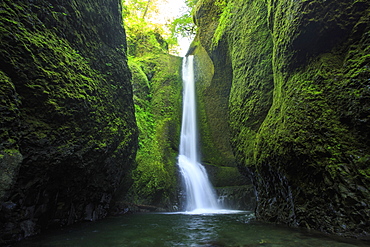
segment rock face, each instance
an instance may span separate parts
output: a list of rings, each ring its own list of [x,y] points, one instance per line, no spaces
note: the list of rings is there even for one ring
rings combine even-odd
[[[105,216],[115,191],[119,190],[122,195],[131,182],[130,174],[137,146],[137,129],[135,121],[129,70],[127,64],[125,51],[126,47],[125,32],[122,26],[121,1],[96,0],[85,2],[73,0],[43,0],[31,1],[25,0],[13,1],[3,0],[0,5],[0,62],[1,98],[0,115],[0,219],[1,243],[19,239],[36,234],[43,228],[66,225],[83,220],[95,220]]]
[[[259,219],[315,229],[344,236],[365,237],[369,235],[370,175],[370,145],[369,141],[370,125],[370,21],[369,2],[364,0],[352,1],[337,0],[327,1],[316,0],[304,1],[220,1],[204,0],[199,2],[194,18],[199,28],[197,38],[193,44],[195,56],[204,48],[212,62],[214,71],[220,71],[223,78],[220,82],[227,98],[231,145],[241,172],[252,178],[257,192],[257,203],[256,214]],[[210,71],[206,64],[202,69]]]
[[[168,53],[161,50],[150,49],[145,56],[138,56],[134,59],[128,60],[133,74],[134,100],[136,111],[136,117],[139,129],[139,147],[136,158],[137,168],[133,171],[134,185],[132,188],[133,201],[139,204],[153,205],[169,210],[173,210],[173,206],[177,203],[177,191],[179,186],[177,161],[179,142],[181,123],[181,112],[182,108],[181,95],[182,90],[181,69],[182,58],[170,55]]]
[[[129,34],[127,40],[129,58],[128,62],[132,75],[132,79],[135,114],[139,131],[139,146],[136,157],[137,166],[132,172],[134,182],[125,200],[141,205],[149,205],[154,206],[158,209],[172,210],[176,208],[179,186],[177,161],[181,124],[182,102],[182,87],[181,70],[182,58],[169,54],[168,44],[159,30],[151,27],[141,28],[150,23],[142,22],[133,21],[126,24],[126,29]]]

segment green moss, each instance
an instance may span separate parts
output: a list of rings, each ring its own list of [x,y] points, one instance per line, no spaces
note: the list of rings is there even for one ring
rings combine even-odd
[[[125,35],[120,16],[118,4],[93,1],[85,4],[75,4],[75,0],[61,3],[42,1],[37,2],[4,0],[0,4],[0,54],[2,66],[0,72],[0,98],[2,108],[0,114],[0,146],[1,160],[0,175],[7,174],[5,187],[10,189],[7,193],[7,199],[16,197],[14,203],[27,200],[38,210],[38,194],[44,194],[45,203],[51,202],[65,206],[53,213],[45,212],[43,222],[33,219],[44,226],[37,225],[36,229],[47,228],[55,214],[59,225],[66,225],[83,219],[84,208],[88,203],[96,208],[108,208],[111,199],[101,199],[103,195],[110,198],[123,180],[128,188],[137,145],[137,137],[129,69],[128,71],[125,50]],[[3,217],[9,218],[16,229],[19,225],[19,212],[12,213]],[[22,155],[27,157],[20,170],[21,174],[17,177]],[[100,218],[106,216],[106,210],[96,212],[96,217]],[[71,219],[67,215],[72,206],[76,210]],[[56,194],[60,195],[56,201],[47,197]],[[15,182],[18,186],[16,190],[11,187]],[[27,216],[21,216],[22,220],[28,220]],[[14,150],[15,154],[9,154],[9,150]],[[52,208],[46,203],[46,208]]]
[[[218,187],[227,187],[244,185],[246,181],[245,177],[241,174],[240,173],[237,167],[217,166],[212,165],[212,167],[210,166],[206,166],[208,172],[213,186]]]
[[[18,172],[23,158],[18,149],[5,149],[0,151],[0,172],[1,170],[0,177],[0,200],[2,201],[4,197],[10,190],[12,186],[13,186],[18,175]]]
[[[181,78],[179,74],[181,59],[162,53],[149,53],[145,56],[131,57],[129,62],[133,77],[134,96],[137,122],[139,129],[139,148],[136,159],[137,163],[137,168],[133,171],[134,185],[131,192],[136,203],[145,204],[153,204],[163,206],[169,206],[174,200],[177,185],[176,166],[177,149],[179,144],[180,119],[181,109]]]
[[[368,171],[369,135],[369,77],[369,5],[363,1],[333,1],[325,4],[321,1],[226,1],[233,7],[226,22],[220,18],[213,1],[204,0],[195,13],[196,22],[200,25],[197,38],[200,43],[197,47],[203,46],[211,58],[216,71],[225,71],[226,66],[232,66],[231,86],[228,107],[232,146],[241,171],[252,173],[259,197],[256,213],[261,219],[319,229],[323,231],[356,235],[353,229],[367,229],[362,220],[370,216],[361,206],[369,203],[370,193],[360,186],[369,187]],[[209,42],[210,37],[217,37],[217,43],[212,46]],[[214,18],[206,18],[208,13]],[[202,98],[200,107],[206,100]]]
[[[197,101],[197,113],[199,134],[199,138],[202,162],[216,165],[231,166],[235,166],[234,158],[229,141],[229,130],[227,120],[227,98],[230,91],[231,83],[231,78],[230,67],[225,67],[221,70],[216,70],[214,66],[223,63],[227,56],[226,54],[220,58],[214,57],[214,61],[212,61],[210,55],[200,41],[200,37],[196,37],[192,44],[192,53],[195,57],[195,73]],[[218,50],[217,53],[222,54],[226,50]]]
[[[108,81],[109,74],[92,69],[88,58],[82,56],[67,40],[62,38],[52,30],[45,29],[35,30],[24,28],[21,24],[13,22],[4,22],[4,17],[2,17],[2,28],[8,33],[14,33],[17,40],[21,40],[23,45],[15,52],[22,53],[22,56],[13,56],[12,60],[7,62],[14,66],[32,66],[23,68],[25,71],[30,70],[28,77],[34,77],[38,79],[28,81],[23,90],[33,94],[50,114],[48,118],[63,117],[65,122],[74,118],[78,105],[86,105],[86,111],[83,115],[97,114],[97,123],[107,127],[100,131],[102,140],[97,140],[99,146],[105,145],[109,138],[117,134],[121,126],[126,125],[126,119],[119,117],[115,117],[111,118],[104,113],[108,111],[107,105],[102,102],[100,96],[105,95],[109,100],[113,100],[115,94],[124,88]],[[35,116],[44,114],[46,112],[34,111],[31,104],[28,111],[32,111]],[[31,60],[33,64],[27,64],[20,60],[24,57]],[[39,133],[35,135],[41,137],[48,133]],[[73,128],[78,131],[77,123]],[[36,49],[40,51],[36,53],[32,51]],[[18,29],[22,32],[13,32]],[[25,77],[22,73],[18,76]],[[24,99],[26,105],[28,99]],[[110,64],[112,68],[112,63],[105,63]],[[61,129],[65,128],[61,125]]]
[[[344,102],[350,98],[354,101],[364,96],[364,87],[358,90],[343,90],[345,84],[350,85],[346,78],[360,76],[368,73],[365,67],[357,68],[352,71],[346,68],[347,74],[343,78],[343,57],[337,53],[327,53],[321,55],[307,67],[300,72],[288,72],[286,63],[295,57],[281,51],[292,37],[291,33],[297,28],[297,18],[293,15],[288,19],[275,16],[275,20],[269,19],[272,11],[279,14],[286,14],[279,11],[279,5],[272,8],[256,4],[243,6],[248,8],[244,12],[245,30],[239,26],[230,28],[230,38],[233,42],[231,48],[235,47],[235,51],[232,55],[234,79],[230,99],[231,119],[231,128],[235,130],[233,134],[236,152],[246,165],[262,164],[275,155],[281,155],[290,153],[289,156],[314,157],[315,161],[321,164],[339,164],[347,159],[344,152],[352,153],[360,147],[350,147],[352,143],[357,143],[349,128],[342,123],[343,119],[336,109],[342,108]],[[263,41],[269,38],[268,25],[274,32],[274,46]],[[355,63],[365,65],[367,60],[365,53]],[[271,82],[273,74],[274,76],[274,100],[272,105]],[[248,58],[242,58],[238,51],[248,54]],[[346,64],[350,66],[351,60],[346,59]],[[252,62],[253,66],[249,66],[247,62]],[[247,74],[243,71],[248,66]],[[290,9],[299,8],[292,5]],[[240,67],[242,72],[238,75]]]
[[[230,32],[229,36],[233,74],[233,81],[229,99],[230,119],[230,126],[232,130],[232,142],[235,153],[239,161],[245,164],[254,164],[253,160],[256,136],[272,104],[273,80],[272,54],[273,46],[271,33],[268,29],[267,14],[267,9],[264,3],[258,2],[251,4],[244,4],[240,3],[236,5],[236,9],[235,18],[243,14],[243,16],[241,20],[243,24],[236,24],[229,27]]]
[[[218,21],[218,25],[214,33],[214,35],[212,39],[213,45],[213,46],[217,46],[225,31],[230,24],[232,16],[232,14],[234,6],[232,1],[219,0],[215,2],[215,5],[219,7],[221,11],[221,13]]]

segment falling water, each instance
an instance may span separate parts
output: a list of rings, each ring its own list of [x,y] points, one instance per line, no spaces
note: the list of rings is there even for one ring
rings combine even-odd
[[[182,70],[183,84],[183,109],[181,133],[180,146],[180,151],[178,159],[178,163],[185,184],[186,202],[186,211],[202,211],[215,210],[219,208],[215,193],[209,180],[205,168],[200,163],[198,155],[198,151],[196,111],[195,95],[194,74],[193,56],[188,56],[184,58]]]

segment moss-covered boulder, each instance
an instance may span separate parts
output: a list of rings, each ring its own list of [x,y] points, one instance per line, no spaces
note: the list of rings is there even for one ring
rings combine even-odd
[[[228,106],[229,121],[233,151],[240,169],[245,174],[253,178],[258,200],[256,214],[259,219],[315,229],[345,236],[366,237],[370,231],[368,206],[370,202],[369,157],[370,150],[369,137],[370,58],[369,53],[370,10],[368,1],[346,1],[342,0],[324,1],[222,1],[202,0],[194,15],[199,28],[199,41],[210,56],[217,72],[231,67],[231,72],[225,72],[231,81]],[[217,65],[217,61],[225,61]]]
[[[137,144],[137,133],[130,80],[131,76],[127,65],[125,33],[122,24],[120,1],[97,0],[86,2],[71,0],[10,1],[5,0],[0,3],[0,58],[1,62],[0,73],[1,88],[0,93],[1,104],[0,111],[0,234],[2,241],[6,242],[33,235],[50,226],[61,226],[84,220],[95,220],[107,215],[115,190],[123,191],[131,185],[131,171],[135,156]]]

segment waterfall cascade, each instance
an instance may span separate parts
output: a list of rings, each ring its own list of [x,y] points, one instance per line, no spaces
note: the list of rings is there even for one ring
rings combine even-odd
[[[186,211],[203,211],[219,209],[215,192],[208,178],[206,170],[200,163],[198,152],[197,130],[196,111],[194,73],[194,69],[193,56],[184,57],[182,70],[183,86],[183,106],[182,121],[180,145],[180,150],[178,159],[178,163],[185,184],[186,202]]]

